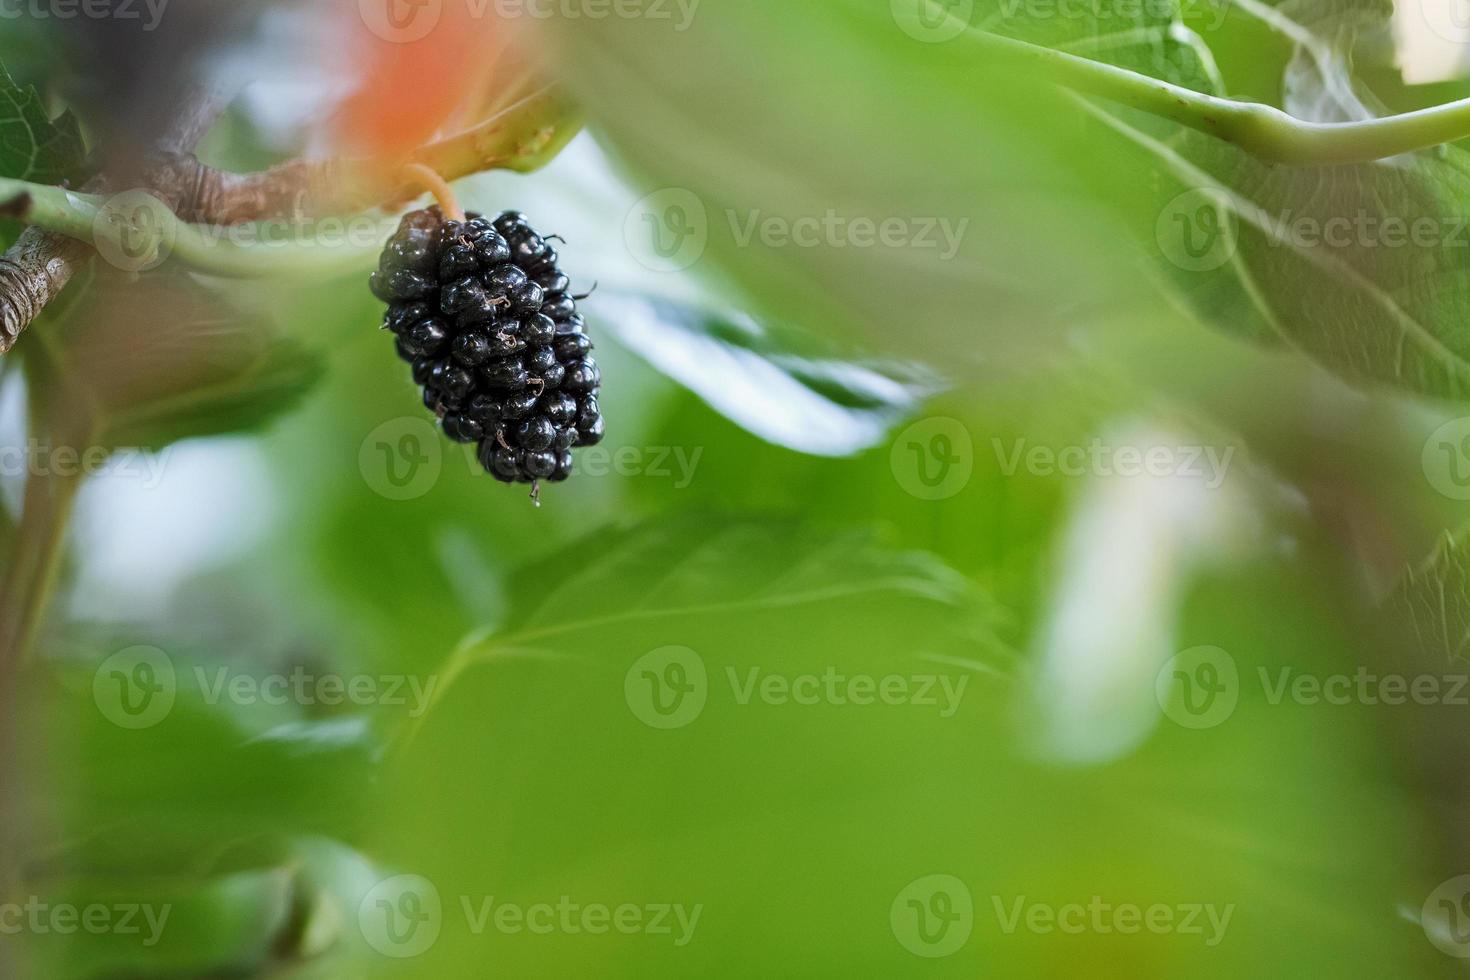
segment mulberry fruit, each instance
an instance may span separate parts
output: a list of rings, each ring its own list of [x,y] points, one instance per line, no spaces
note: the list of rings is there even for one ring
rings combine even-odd
[[[382,326],[395,335],[398,354],[412,365],[412,379],[422,387],[424,405],[435,413],[448,439],[478,444],[480,462],[493,477],[505,483],[567,480],[573,470],[572,447],[597,444],[605,432],[596,397],[601,379],[583,323],[567,277],[560,271],[552,237],[539,235],[520,212],[507,211],[492,220],[470,212],[464,221],[446,219],[438,206],[406,215],[384,250],[370,285],[374,294],[389,305]]]

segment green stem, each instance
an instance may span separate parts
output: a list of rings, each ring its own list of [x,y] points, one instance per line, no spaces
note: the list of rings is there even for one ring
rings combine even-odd
[[[1119,67],[967,27],[965,37],[990,57],[1037,69],[1062,86],[1149,113],[1224,140],[1268,162],[1299,166],[1319,166],[1365,163],[1470,137],[1470,98],[1421,110],[1360,122],[1320,123],[1299,120],[1272,106],[1219,98]]]
[[[112,244],[124,255],[136,254],[140,228],[164,258],[173,257],[201,271],[232,277],[295,277],[314,280],[370,269],[396,224],[394,217],[367,212],[338,219],[315,219],[309,225],[285,220],[207,225],[184,222],[160,202],[155,208],[140,198],[110,198],[15,180],[0,178],[0,204],[21,201],[24,221],[94,245]],[[491,169],[531,172],[547,164],[579,130],[582,124],[578,112],[552,91],[542,91],[526,97],[477,127],[419,150],[411,157],[450,180]],[[368,206],[414,196],[419,191],[394,172],[384,172],[381,160],[325,161],[315,165],[341,185],[343,199],[356,199],[355,207]],[[140,210],[147,210],[142,224],[133,223]],[[272,174],[254,176],[268,181]]]
[[[5,895],[19,886],[23,833],[25,778],[21,749],[28,743],[18,726],[18,689],[23,670],[28,662],[36,634],[58,576],[66,530],[82,480],[81,476],[49,478],[33,472],[27,479],[22,513],[0,591],[0,895]],[[0,948],[0,973],[12,975],[15,964],[5,961],[15,951]]]
[[[155,224],[148,232],[166,257],[175,257],[197,269],[222,275],[242,277],[283,275],[316,278],[355,271],[371,265],[395,223],[391,218],[362,216],[346,219],[329,231],[319,231],[313,236],[282,237],[290,227],[269,222],[230,226],[193,225],[179,220],[160,202],[156,208],[148,207],[149,217]],[[124,236],[130,233],[123,222],[97,219],[108,203],[108,198],[0,177],[0,201],[28,198],[25,221],[94,245],[108,243],[127,254]]]
[[[0,593],[0,661],[8,673],[28,663],[38,626],[57,578],[64,539],[77,493],[81,485],[80,478],[43,477],[34,474],[27,480],[22,517],[9,569]]]

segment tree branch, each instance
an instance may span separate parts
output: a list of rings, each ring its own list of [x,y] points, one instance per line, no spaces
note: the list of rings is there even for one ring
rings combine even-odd
[[[477,127],[418,150],[406,159],[392,163],[371,159],[292,160],[262,172],[238,175],[204,166],[189,153],[166,155],[153,179],[154,188],[182,203],[176,213],[183,221],[222,225],[286,217],[318,217],[347,214],[418,196],[419,188],[401,174],[403,164],[422,163],[450,181],[495,168],[528,173],[541,167],[581,129],[581,118],[560,95],[546,87],[510,105]]]
[[[21,333],[65,287],[89,255],[90,250],[83,240],[33,225],[25,230],[11,248],[0,257],[0,355],[8,353]],[[182,108],[175,122],[159,140],[158,151],[166,153],[177,153],[190,150],[205,136],[228,102],[223,93],[213,87],[197,91]],[[27,217],[31,206],[29,194],[10,201],[19,216]],[[101,189],[101,181],[94,181],[87,189]]]
[[[9,251],[0,257],[0,354],[7,353],[25,328],[67,284],[89,253],[89,247],[79,240],[34,226],[25,230]]]
[[[229,276],[302,275],[317,277],[340,274],[370,265],[393,226],[388,217],[363,242],[333,240],[304,237],[281,242],[238,227],[248,222],[351,214],[416,198],[421,190],[402,172],[406,163],[422,163],[450,180],[491,169],[531,172],[547,163],[581,129],[581,115],[555,92],[547,88],[515,102],[476,128],[420,149],[405,160],[336,159],[288,162],[259,173],[238,175],[203,166],[190,154],[168,151],[155,155],[156,169],[148,175],[148,185],[175,210],[158,216],[163,245],[175,258],[202,270]],[[105,203],[104,197],[0,178],[0,201],[14,200],[18,214],[31,223],[89,243],[109,231],[94,222]],[[20,327],[57,292],[69,273],[63,264],[57,277],[36,279],[31,262],[26,266],[38,288],[13,317]]]

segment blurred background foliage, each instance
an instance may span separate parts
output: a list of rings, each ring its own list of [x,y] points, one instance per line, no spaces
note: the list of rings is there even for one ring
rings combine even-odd
[[[566,21],[541,37],[551,63],[589,110],[590,130],[537,175],[483,174],[458,185],[469,208],[518,208],[566,238],[562,264],[599,290],[585,305],[605,378],[606,453],[535,507],[424,430],[418,394],[384,337],[363,277],[305,285],[214,280],[169,267],[136,280],[99,268],[76,284],[0,365],[0,446],[38,439],[119,449],[112,468],[82,485],[33,658],[16,681],[23,785],[9,894],[60,903],[145,903],[173,910],[159,943],[118,934],[1,936],[21,976],[69,978],[606,976],[1427,977],[1457,975],[1420,911],[1435,886],[1469,868],[1462,708],[1273,701],[1262,676],[1351,674],[1460,675],[1465,612],[1464,572],[1446,539],[1464,510],[1426,481],[1421,447],[1459,408],[1430,372],[1350,388],[1365,374],[1298,339],[1339,283],[1286,274],[1265,287],[1283,338],[1226,272],[1193,279],[1162,261],[1152,227],[1180,179],[1075,99],[953,43],[917,42],[882,5],[701,3],[686,30],[653,18]],[[208,162],[244,171],[322,145],[314,126],[342,80],[317,46],[320,13],[285,4],[246,7],[204,64],[249,82],[200,152]],[[1141,14],[1117,60],[1154,74],[1280,105],[1294,46],[1260,16],[1212,7],[1205,39]],[[76,55],[90,40],[22,19],[0,33],[0,61],[54,112],[70,104],[104,150],[113,109]],[[463,904],[558,902],[700,906],[693,937],[478,931]],[[1223,483],[1072,476],[1007,465],[1015,447],[1078,448],[1097,440],[1232,450]],[[1090,902],[1232,907],[1218,945],[1192,934],[1006,932],[995,904]],[[741,243],[729,215],[820,216],[967,220],[957,251]],[[965,691],[952,715],[918,705],[740,704],[728,676],[939,674]],[[405,677],[435,689],[431,707],[245,703],[210,695],[197,676],[291,674]],[[895,895],[931,873],[959,878],[975,901],[971,939],[944,959],[914,955],[889,919]],[[1171,655],[1200,645],[1227,650],[1241,678],[1234,714],[1205,730],[1173,723],[1154,685]],[[643,657],[672,646],[694,651],[707,674],[705,710],[674,730],[646,724],[624,683]],[[177,675],[176,702],[156,725],[129,730],[101,707],[109,657],[140,646],[161,650]],[[437,943],[410,958],[385,955],[371,923],[385,878],[421,875],[442,900]],[[690,192],[705,211],[708,246],[691,268],[662,272],[637,239],[646,194]],[[925,500],[914,423],[967,437],[956,493]],[[972,20],[1061,47],[1113,35],[1118,25],[1081,17],[1062,25],[976,8]],[[0,476],[0,549],[11,568],[38,533],[16,524],[39,481]],[[1374,90],[1398,109],[1430,101],[1378,60]],[[1367,339],[1345,361],[1390,347],[1370,311],[1347,324]],[[1336,27],[1364,13],[1344,3],[1287,12]],[[1240,159],[1209,159],[1221,179],[1259,187]],[[1451,346],[1459,328],[1449,299],[1426,315]],[[1414,206],[1462,211],[1453,180]],[[1311,174],[1330,189],[1358,174]],[[1280,256],[1244,243],[1248,263]]]

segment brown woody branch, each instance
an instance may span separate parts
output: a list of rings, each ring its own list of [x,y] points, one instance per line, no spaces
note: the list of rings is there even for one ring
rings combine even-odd
[[[175,212],[185,221],[223,225],[285,217],[318,217],[351,213],[416,197],[421,191],[415,181],[405,179],[401,167],[411,163],[424,164],[448,181],[492,169],[528,171],[538,168],[580,129],[580,119],[557,94],[546,88],[510,105],[479,126],[423,148],[395,164],[376,159],[293,160],[258,173],[238,174],[209,168],[188,153],[160,154],[150,185],[168,199],[181,203]]]
[[[36,227],[25,230],[17,241],[0,259],[0,354],[8,352],[24,329],[69,282],[89,253],[89,246],[80,241]]]

